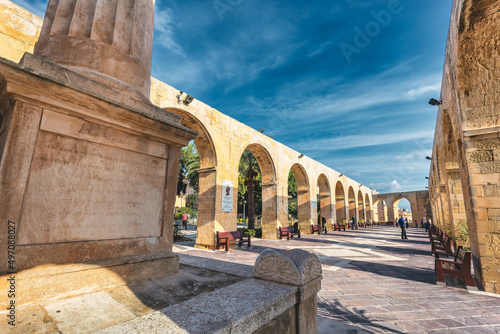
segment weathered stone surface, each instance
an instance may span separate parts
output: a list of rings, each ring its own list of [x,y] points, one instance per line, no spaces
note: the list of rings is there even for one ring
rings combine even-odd
[[[493,152],[491,151],[475,151],[477,152],[472,152],[467,155],[467,161],[472,163],[476,163],[493,161]]]
[[[145,97],[149,98],[154,21],[154,0],[140,1],[131,0],[126,3],[116,1],[106,2],[89,2],[85,4],[76,0],[67,1],[60,3],[56,0],[50,0],[39,39],[35,47],[34,53],[48,60],[70,68],[105,84],[118,87],[124,82],[136,89]],[[109,77],[117,79],[111,81]]]
[[[52,319],[41,306],[35,305],[16,310],[15,326],[9,325],[7,321],[11,320],[7,318],[5,314],[1,314],[2,320],[0,323],[0,333],[45,334],[53,334],[60,333]]]
[[[243,281],[204,295],[161,310],[103,330],[98,333],[117,333],[140,332],[163,333],[166,328],[173,333],[253,333],[266,325],[272,320],[289,311],[295,305],[297,288],[260,280],[248,279]]]
[[[105,292],[96,293],[74,298],[50,303],[44,306],[49,316],[53,319],[60,331],[67,333],[81,333],[83,334],[96,331],[103,328],[134,318],[134,315]],[[87,314],[87,317],[81,317],[81,314]]]

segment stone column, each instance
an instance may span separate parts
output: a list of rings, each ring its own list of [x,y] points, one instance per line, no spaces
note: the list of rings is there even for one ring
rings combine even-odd
[[[71,69],[93,79],[121,90],[126,89],[127,85],[133,88],[149,100],[154,22],[154,0],[50,0],[48,5],[39,40],[35,45],[34,54],[50,61]]]
[[[258,257],[255,264],[253,274],[254,278],[266,280],[297,287],[297,296],[296,303],[294,307],[296,328],[287,332],[301,334],[317,333],[317,324],[316,320],[317,312],[317,293],[321,290],[322,271],[321,264],[317,255],[298,249],[288,251],[282,255],[271,249],[266,249]]]

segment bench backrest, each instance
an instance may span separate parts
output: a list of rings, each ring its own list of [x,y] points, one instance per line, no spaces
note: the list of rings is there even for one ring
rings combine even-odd
[[[320,228],[320,226],[318,225],[312,225],[313,230],[319,230]]]
[[[238,239],[242,238],[242,232],[240,231],[236,231],[232,232],[217,232],[217,235],[218,239],[223,239],[227,238],[231,240],[232,239]]]
[[[294,230],[294,228],[292,227],[287,227],[288,232],[291,233],[295,233]]]
[[[456,254],[455,259],[456,262],[460,262],[463,271],[470,271],[471,269],[471,262],[472,260],[470,251],[466,251],[460,246]]]
[[[282,227],[281,226],[280,231],[284,233],[288,233],[289,231],[289,227]]]

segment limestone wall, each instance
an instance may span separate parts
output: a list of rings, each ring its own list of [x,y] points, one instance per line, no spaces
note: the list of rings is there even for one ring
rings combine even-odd
[[[442,101],[437,120],[429,185],[432,210],[436,223],[453,236],[459,236],[461,227],[466,224],[469,233],[476,276],[487,291],[500,293],[500,197],[500,93],[500,39],[498,33],[500,26],[500,2],[491,0],[486,1],[456,0],[454,2],[446,53],[441,96]]]
[[[25,52],[33,52],[34,46],[39,37],[43,20],[39,17],[19,6],[7,0],[0,0],[0,20],[3,24],[0,24],[0,56],[7,59],[15,62],[19,62]]]

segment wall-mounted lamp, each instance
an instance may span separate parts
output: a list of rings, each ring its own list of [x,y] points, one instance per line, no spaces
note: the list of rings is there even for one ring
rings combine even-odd
[[[428,160],[432,160],[432,157],[426,156],[427,161]]]
[[[429,101],[429,104],[435,106],[440,106],[442,103],[442,101],[439,101],[433,98],[432,97]]]
[[[297,157],[300,159],[305,156],[303,155],[305,154],[301,154]]]
[[[424,188],[428,189],[430,188],[426,187]]]
[[[339,177],[342,177],[343,175],[344,174],[340,174]]]
[[[425,178],[429,180],[429,177],[425,177]]]
[[[188,94],[184,100],[184,104],[189,105],[194,99],[194,97],[189,95]]]
[[[189,105],[194,99],[194,97],[187,94],[186,95],[186,96],[183,101],[182,97],[184,93],[183,91],[180,91],[176,98],[177,98],[177,102],[179,105],[182,101],[185,105]]]

